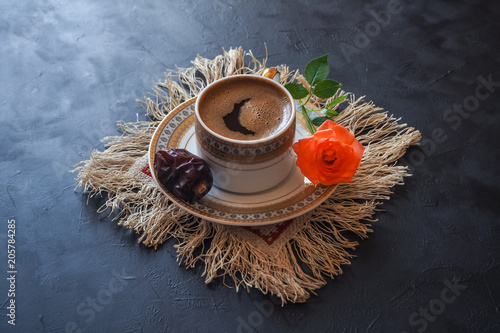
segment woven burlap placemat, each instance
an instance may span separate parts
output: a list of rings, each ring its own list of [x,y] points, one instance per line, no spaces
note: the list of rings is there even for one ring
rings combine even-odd
[[[358,244],[356,238],[366,238],[371,231],[371,224],[378,206],[392,194],[391,189],[394,185],[401,185],[405,176],[409,176],[407,167],[396,164],[409,146],[419,143],[420,133],[369,102],[349,96],[342,105],[343,109],[334,121],[350,130],[366,148],[361,165],[351,183],[339,184],[329,199],[312,211],[292,220],[264,227],[237,227],[210,222],[191,215],[172,203],[161,191],[151,176],[147,156],[150,139],[161,120],[172,110],[183,102],[197,95],[207,84],[225,76],[237,74],[261,74],[266,66],[266,59],[259,61],[250,53],[238,48],[227,51],[211,60],[198,56],[190,67],[167,71],[165,80],[154,85],[154,89],[141,100],[151,121],[128,123],[119,123],[120,136],[106,137],[106,150],[92,152],[89,159],[76,166],[77,182],[90,197],[103,196],[106,201],[98,212],[117,212],[115,219],[122,226],[135,230],[138,234],[139,242],[155,248],[171,237],[177,240],[178,261],[188,267],[203,264],[206,284],[217,278],[222,278],[227,286],[248,289],[252,287],[280,298],[284,302],[305,302],[315,290],[326,284],[327,279],[342,273],[342,265],[347,265],[354,256],[353,251]],[[286,64],[274,67],[280,71],[282,84],[297,80],[305,82],[298,71],[290,71]],[[311,103],[317,106],[329,101],[312,99]],[[345,93],[341,90],[334,98]]]

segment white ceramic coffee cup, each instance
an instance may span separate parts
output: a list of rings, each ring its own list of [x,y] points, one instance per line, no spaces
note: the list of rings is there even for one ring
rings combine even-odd
[[[277,185],[285,179],[296,161],[291,148],[294,140],[296,122],[295,115],[295,104],[291,95],[282,85],[270,78],[257,75],[233,75],[218,80],[208,85],[199,95],[195,105],[195,131],[197,139],[198,150],[202,158],[207,162],[211,169],[214,177],[214,185],[223,190],[239,193],[253,193],[267,190]],[[254,82],[255,78],[262,80],[263,84],[271,84],[279,88],[284,96],[288,96],[290,107],[290,115],[278,131],[269,136],[254,140],[238,140],[226,137],[210,129],[203,121],[200,115],[205,110],[200,110],[199,100],[206,94],[210,94],[212,87],[223,80],[231,81],[236,79],[241,80],[251,77]],[[277,71],[265,71],[266,75],[273,77]]]

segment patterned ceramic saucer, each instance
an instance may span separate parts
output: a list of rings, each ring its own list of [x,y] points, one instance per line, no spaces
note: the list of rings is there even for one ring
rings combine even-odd
[[[256,226],[276,223],[288,220],[301,215],[315,208],[331,195],[336,186],[315,186],[304,177],[298,167],[294,166],[287,178],[280,184],[268,190],[250,194],[241,194],[229,192],[213,187],[209,193],[197,203],[189,203],[177,198],[164,188],[160,186],[164,193],[174,202],[192,214],[214,222],[240,226]],[[152,138],[149,149],[149,165],[154,166],[155,153],[159,150],[170,148],[184,148],[198,156],[194,126],[195,117],[194,110],[196,98],[192,98],[175,108],[159,125]],[[308,131],[301,114],[297,112],[297,125],[295,137],[295,141],[309,135]],[[158,183],[154,172],[152,172],[154,179]]]

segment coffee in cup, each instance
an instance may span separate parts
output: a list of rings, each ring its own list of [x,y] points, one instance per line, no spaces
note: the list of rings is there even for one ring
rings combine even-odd
[[[237,140],[257,140],[271,136],[279,131],[285,126],[291,115],[291,102],[283,89],[272,82],[253,77],[238,76],[230,80],[222,80],[210,86],[210,93],[201,95],[198,105],[201,119],[208,128],[226,138]]]

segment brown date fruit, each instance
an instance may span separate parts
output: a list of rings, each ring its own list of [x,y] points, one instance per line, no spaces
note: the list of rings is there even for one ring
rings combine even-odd
[[[213,175],[207,163],[201,158],[184,149],[168,149],[166,150],[159,150],[155,155],[155,160],[154,171],[159,182],[170,192],[178,198],[190,202],[194,202],[200,199],[210,191],[213,183]]]

